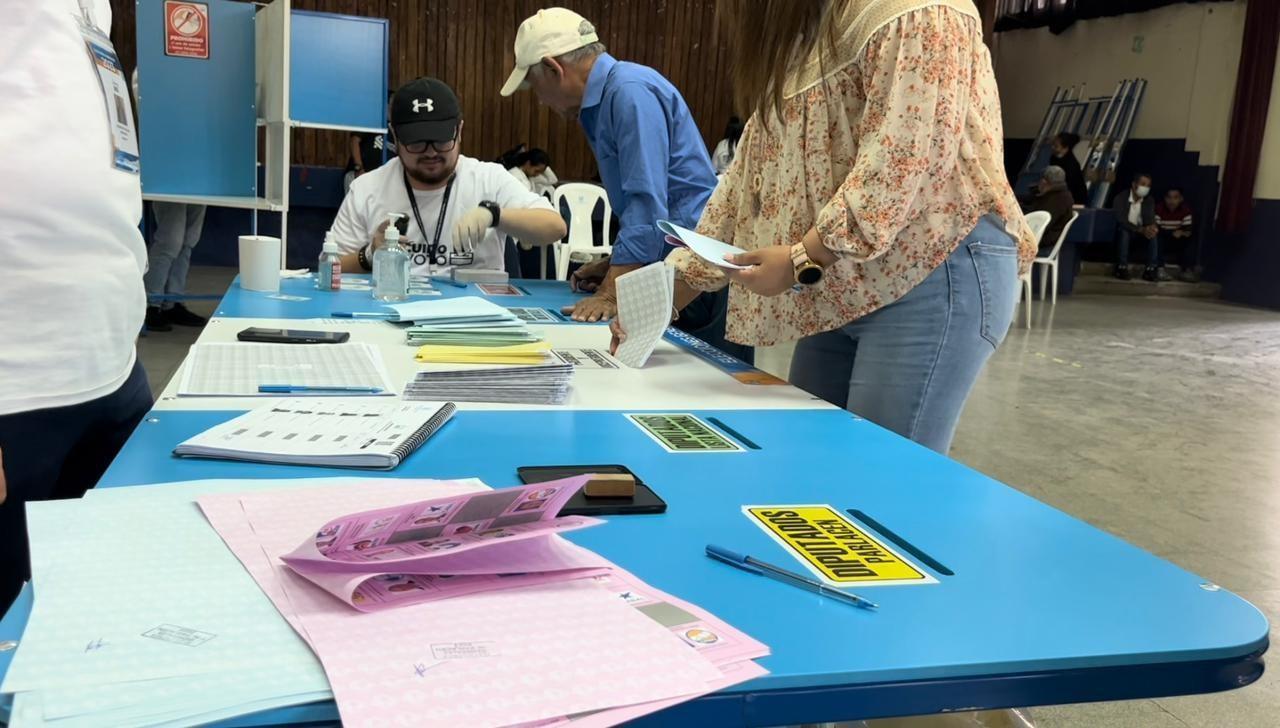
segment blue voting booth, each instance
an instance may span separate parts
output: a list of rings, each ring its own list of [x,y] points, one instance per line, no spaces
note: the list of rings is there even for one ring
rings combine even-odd
[[[299,127],[378,133],[385,132],[388,61],[388,20],[291,10],[290,0],[276,0],[265,6],[222,0],[194,4],[207,12],[207,57],[186,57],[166,52],[169,18],[175,7],[192,5],[169,0],[137,0],[139,118],[144,199],[250,210],[239,231],[222,228],[223,235],[257,232],[257,211],[279,212],[279,235],[287,248],[292,130]]]

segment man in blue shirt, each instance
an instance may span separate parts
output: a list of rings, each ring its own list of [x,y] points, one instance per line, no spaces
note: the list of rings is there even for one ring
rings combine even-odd
[[[593,296],[576,303],[571,314],[576,321],[605,321],[617,313],[613,281],[622,274],[664,258],[670,249],[654,223],[662,218],[693,229],[717,181],[705,143],[680,92],[653,68],[616,60],[606,52],[591,23],[570,9],[548,8],[522,22],[515,41],[516,66],[501,92],[505,97],[524,87],[533,90],[541,102],[566,118],[579,120],[596,157],[600,176],[620,223],[608,269]],[[750,357],[750,349],[724,343],[723,334],[727,291],[719,291],[682,312],[676,325],[738,356]]]

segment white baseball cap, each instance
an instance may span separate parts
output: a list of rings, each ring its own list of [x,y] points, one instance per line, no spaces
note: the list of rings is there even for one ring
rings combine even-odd
[[[516,91],[527,88],[526,75],[531,67],[539,64],[544,58],[558,56],[597,42],[598,38],[594,26],[581,15],[565,8],[555,7],[541,10],[521,23],[518,29],[514,45],[515,67],[500,92],[502,96],[509,96]]]

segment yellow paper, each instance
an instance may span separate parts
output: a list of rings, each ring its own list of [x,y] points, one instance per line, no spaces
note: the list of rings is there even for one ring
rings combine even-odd
[[[534,342],[508,346],[486,347],[443,345],[424,345],[418,349],[415,358],[419,363],[504,364],[541,364],[551,359],[550,346],[547,342]]]

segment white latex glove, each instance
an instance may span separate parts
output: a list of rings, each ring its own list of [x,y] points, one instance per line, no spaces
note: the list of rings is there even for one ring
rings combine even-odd
[[[490,211],[482,207],[476,207],[461,216],[454,226],[453,231],[454,250],[460,252],[471,252],[484,237],[492,225],[494,217]]]

